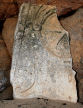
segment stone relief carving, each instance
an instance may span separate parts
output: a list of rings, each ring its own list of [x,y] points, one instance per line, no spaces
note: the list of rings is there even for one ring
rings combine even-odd
[[[15,33],[14,41],[13,56],[11,71],[11,82],[13,86],[14,99],[15,98],[20,98],[24,99],[28,98],[41,97],[53,99],[58,100],[64,100],[74,102],[78,101],[77,100],[76,86],[75,77],[75,73],[72,69],[72,60],[70,52],[69,39],[68,32],[64,30],[62,26],[60,24],[57,18],[56,12],[56,8],[55,6],[45,5],[33,5],[25,3],[21,6],[17,25]]]

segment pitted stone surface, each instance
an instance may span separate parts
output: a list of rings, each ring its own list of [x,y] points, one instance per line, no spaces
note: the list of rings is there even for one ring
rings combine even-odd
[[[57,100],[64,100],[74,102],[78,101],[77,100],[76,84],[75,79],[75,73],[72,69],[72,60],[70,52],[69,41],[68,32],[63,29],[60,24],[57,18],[56,12],[56,8],[55,6],[41,5],[37,5],[39,6],[28,4],[27,3],[22,5],[20,11],[17,25],[15,33],[14,41],[13,56],[11,72],[11,82],[13,86],[14,99],[15,98],[24,99],[37,97],[41,97]]]
[[[15,99],[17,100],[6,100],[0,101],[0,108],[83,108],[83,105],[80,103],[74,103],[63,101],[58,101],[46,99],[37,98],[39,99],[34,98],[36,99],[19,100]]]

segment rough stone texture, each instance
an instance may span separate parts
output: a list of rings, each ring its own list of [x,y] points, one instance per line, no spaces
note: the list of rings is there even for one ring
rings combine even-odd
[[[18,14],[18,8],[17,4],[14,3],[14,0],[0,0],[0,19],[6,19],[7,18]]]
[[[63,29],[60,24],[57,18],[56,12],[56,8],[52,6],[42,5],[37,6],[35,5],[23,4],[20,11],[18,22],[16,29],[15,36],[14,47],[12,64],[11,73],[11,82],[13,86],[14,98],[19,98],[23,99],[24,98],[43,97],[58,100],[64,100],[74,102],[78,101],[77,100],[76,86],[75,77],[75,73],[72,69],[72,59],[70,53],[69,41],[68,32]]]
[[[79,101],[82,102],[83,102],[83,78],[79,80]],[[82,72],[83,72],[83,71],[82,70]]]
[[[2,36],[0,39],[0,69],[5,70],[9,69],[10,67],[10,59],[7,49],[3,40],[2,41]]]
[[[83,8],[80,9],[73,15],[63,19],[60,20],[62,21],[60,21],[63,26],[70,34],[70,39],[71,39],[70,43],[71,47],[71,51],[73,59],[73,62],[76,67],[77,62],[78,63],[80,63],[83,56],[83,49],[82,51],[83,45]]]
[[[6,88],[1,92],[0,93],[0,101],[5,100],[13,99],[12,98],[13,94],[12,96],[13,93],[12,86],[9,86]],[[0,108],[1,108],[1,107],[0,106]]]
[[[83,6],[83,0],[0,0],[0,19],[4,19],[18,14],[19,6],[21,4],[24,2],[29,2],[37,4],[45,4],[56,5],[57,7],[57,12],[58,16],[60,16],[64,14],[68,14],[66,13],[73,11],[71,10],[75,10],[82,6]]]
[[[13,18],[15,17],[11,18],[6,19],[6,20],[3,27],[2,36],[6,44],[8,51],[10,55],[11,57],[12,55],[12,50],[14,38],[14,34],[16,26],[17,21],[17,17]]]
[[[77,0],[79,1],[75,0],[37,0],[37,3],[44,3],[42,4],[46,3],[44,4],[56,5],[57,9],[57,13],[59,17],[60,16],[66,14],[67,14],[67,13],[77,9],[82,6],[83,6],[83,0]],[[20,0],[20,1],[21,1],[22,0]]]
[[[10,72],[11,71],[7,71],[10,69],[10,58],[6,47],[4,42],[2,38],[2,36],[0,33],[0,99],[1,97],[1,92],[5,90],[3,89],[6,89],[10,84],[9,78],[10,79],[9,77],[10,75],[9,76]]]
[[[7,81],[6,77],[4,75],[4,71],[0,70],[0,92],[1,92],[5,89],[6,85],[6,81]]]
[[[6,47],[4,41],[3,42],[2,35],[0,34],[0,100],[3,99],[4,96],[6,100],[6,97],[7,97],[8,93],[10,94],[11,93],[11,90],[8,90],[8,93],[7,94],[6,93],[4,93],[4,90],[6,90],[7,91],[7,87],[9,87],[10,86],[10,78],[9,77],[10,75],[9,75],[10,74],[9,68],[10,69],[10,58]],[[2,96],[2,94],[4,95]],[[6,95],[5,95],[6,94]],[[6,97],[5,96],[6,96]]]
[[[79,90],[79,101],[82,102],[83,102],[83,91],[82,87],[83,83],[82,81],[80,85],[80,80],[82,80],[83,78],[83,8],[80,8],[75,14],[69,17],[62,19],[61,18],[61,22],[64,28],[70,33],[70,37],[71,41],[70,40],[71,52],[73,60],[73,68],[77,73],[78,86]]]
[[[8,70],[4,71],[3,69],[0,69],[0,100],[7,99],[12,99],[13,94],[12,89],[12,87],[10,83],[10,71],[6,71]],[[0,106],[0,108],[1,108],[1,107]]]
[[[76,103],[76,104],[63,101],[57,101],[45,99],[29,99],[25,100],[11,100],[7,101],[9,100],[0,101],[0,108],[83,108],[83,105],[79,103]]]
[[[83,104],[83,63],[80,63],[80,65],[77,69],[76,72],[77,70],[77,76],[78,84],[77,82],[78,88],[79,98],[79,102],[82,102]]]

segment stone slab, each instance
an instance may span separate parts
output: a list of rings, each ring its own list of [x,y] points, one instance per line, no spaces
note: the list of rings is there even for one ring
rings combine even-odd
[[[45,99],[28,99],[26,100],[6,100],[0,101],[0,108],[83,108],[83,105],[79,103],[74,104],[76,103],[72,103],[64,101],[57,101]]]
[[[55,6],[45,5],[33,5],[25,3],[21,6],[17,25],[15,33],[14,42],[13,55],[11,71],[11,83],[13,87],[14,98],[17,99],[25,99],[29,98],[42,97],[50,99],[59,100],[64,100],[72,102],[77,102],[77,95],[75,77],[75,73],[72,69],[72,60],[70,52],[69,39],[68,32],[64,30],[57,19],[56,8]]]

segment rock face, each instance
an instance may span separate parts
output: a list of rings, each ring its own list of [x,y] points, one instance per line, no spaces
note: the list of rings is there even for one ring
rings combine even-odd
[[[6,19],[6,20],[3,27],[2,36],[5,42],[9,53],[12,58],[12,50],[14,38],[14,33],[16,26],[17,21],[17,17],[13,18],[10,18]]]
[[[14,0],[0,0],[0,19],[4,19],[18,14],[18,7],[14,2]]]
[[[83,0],[77,0],[79,1],[75,0],[36,0],[37,2],[37,4],[43,3],[44,4],[56,5],[57,9],[57,12],[58,16],[64,15],[67,14],[67,13],[73,11],[71,10],[75,10],[82,6],[83,6]],[[23,0],[19,0],[21,1]]]
[[[77,73],[77,77],[79,92],[79,101],[82,102],[83,102],[83,89],[82,84],[83,86],[83,80],[82,82],[83,78],[83,8],[80,8],[75,14],[69,17],[62,19],[61,18],[61,23],[65,29],[69,32],[71,41],[70,40],[71,52],[73,60],[73,68]]]
[[[58,101],[47,99],[39,99],[35,98],[35,99],[19,100],[6,100],[0,101],[0,108],[20,108],[18,107],[23,108],[83,108],[83,105],[79,103],[73,103],[62,101]]]
[[[10,69],[10,58],[6,47],[1,35],[0,35],[0,92],[2,92],[7,87],[7,84],[9,84],[9,77],[8,76],[9,76],[9,72],[6,71]],[[7,72],[7,73],[6,72]],[[5,75],[6,74],[6,75]]]
[[[71,52],[73,59],[74,67],[77,67],[80,63],[83,56],[83,49],[82,51],[83,45],[83,35],[82,37],[83,33],[82,27],[83,29],[82,25],[83,27],[83,8],[80,8],[75,14],[69,17],[62,19],[60,20],[62,21],[60,21],[64,28],[69,32],[71,41],[70,42],[71,48]]]
[[[83,6],[83,0],[0,0],[0,19],[4,19],[18,14],[19,8],[20,5],[24,2],[29,2],[37,4],[45,4],[56,5],[57,7],[57,12],[58,16],[60,16],[72,11],[73,10],[75,10],[82,6]]]
[[[4,77],[4,71],[0,70],[0,92],[4,90],[6,86],[5,87],[7,79]]]
[[[12,86],[10,86],[5,89],[4,90],[4,91],[0,93],[0,101],[3,100],[7,100],[12,99],[12,95],[13,91],[12,90]],[[1,108],[1,105],[0,107]]]
[[[78,85],[79,83],[79,101],[82,102],[83,102],[83,78],[81,80],[80,78]],[[82,70],[82,72],[83,72],[83,71]]]
[[[2,41],[2,36],[0,39],[0,69],[4,70],[8,70],[10,67],[10,59],[7,49],[3,40]]]
[[[63,29],[60,24],[57,18],[55,6],[41,5],[36,6],[36,5],[23,4],[21,8],[17,25],[15,33],[14,42],[14,46],[12,63],[11,74],[11,82],[13,86],[14,99],[15,98],[23,99],[30,98],[38,97],[40,98],[42,97],[51,99],[60,100],[64,100],[72,102],[76,102],[77,101],[77,97],[75,77],[75,73],[72,69],[72,59],[70,53],[69,41],[68,32]]]

